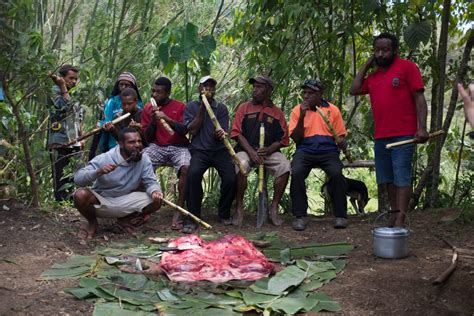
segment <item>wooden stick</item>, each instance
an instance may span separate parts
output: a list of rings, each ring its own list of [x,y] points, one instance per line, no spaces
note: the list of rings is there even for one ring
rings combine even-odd
[[[174,131],[166,121],[162,118],[159,119],[159,120],[162,125],[167,132],[171,135],[172,135],[175,133]],[[158,107],[156,102],[154,98],[152,97],[150,100],[151,103],[153,108],[156,109],[160,110],[160,108]]]
[[[93,135],[97,133],[103,129],[103,126],[99,127],[98,127],[82,135],[76,139],[73,140],[62,146],[65,147],[70,146]],[[111,121],[114,125],[127,118],[132,114],[129,113],[127,113]]]
[[[163,202],[171,207],[175,208],[176,209],[184,215],[188,216],[196,222],[200,224],[204,227],[208,229],[212,229],[212,226],[207,223],[188,211],[181,207],[163,198]]]
[[[394,147],[412,143],[414,143],[416,142],[416,138],[412,138],[414,139],[405,140],[388,144],[386,145],[386,149],[389,149]],[[439,136],[443,134],[444,134],[444,130],[440,130],[429,134],[429,138],[431,138]]]
[[[373,168],[375,167],[375,163],[374,160],[355,160],[351,162],[343,162],[343,167],[346,168]]]
[[[450,276],[454,271],[455,270],[457,265],[458,253],[457,248],[444,238],[440,236],[437,237],[439,238],[453,250],[451,262],[450,266],[439,275],[432,283],[434,285],[439,285],[444,283]]]
[[[321,109],[317,106],[315,107],[325,122],[327,126],[331,132],[336,143],[337,144],[341,143],[339,142],[341,141],[339,136],[332,125],[329,119]],[[353,159],[350,153],[347,148],[342,150],[348,162],[352,163],[353,161]]]
[[[236,155],[236,154],[229,140],[226,135],[223,140],[224,144],[228,151],[231,156],[234,163],[239,169],[240,171],[243,175],[247,175],[247,173],[244,167]],[[202,99],[209,116],[215,127],[216,131],[222,129],[209,103],[205,94],[204,92],[201,96]]]

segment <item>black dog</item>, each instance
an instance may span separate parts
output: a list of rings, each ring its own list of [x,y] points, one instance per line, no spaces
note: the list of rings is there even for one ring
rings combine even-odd
[[[365,207],[369,200],[368,191],[367,187],[364,182],[358,180],[352,179],[345,177],[348,185],[347,195],[350,199],[350,201],[355,210],[359,214],[365,214]],[[330,196],[327,190],[327,183],[325,182],[321,188],[321,192],[329,205],[329,209],[332,210],[332,205],[331,201]]]

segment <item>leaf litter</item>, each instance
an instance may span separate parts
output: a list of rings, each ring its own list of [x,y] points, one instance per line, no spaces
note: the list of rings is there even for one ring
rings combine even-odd
[[[241,315],[246,312],[261,313],[269,315],[294,314],[304,312],[318,312],[322,311],[335,312],[341,311],[341,305],[322,292],[316,292],[340,273],[347,263],[345,255],[354,248],[351,244],[344,242],[325,244],[296,245],[281,240],[274,234],[259,234],[249,237],[250,240],[265,241],[270,243],[269,247],[261,251],[271,260],[286,266],[274,275],[252,282],[233,281],[220,284],[208,282],[195,282],[191,284],[170,282],[165,276],[146,275],[149,266],[143,262],[151,265],[159,263],[161,253],[157,244],[138,244],[134,242],[111,243],[109,247],[98,247],[94,256],[72,256],[64,263],[56,263],[41,275],[40,279],[47,280],[68,278],[79,279],[79,287],[63,289],[78,299],[92,299],[95,303],[93,316],[116,315],[156,315],[157,311],[161,315]],[[145,273],[137,268],[137,260]],[[206,236],[209,240],[217,236]],[[127,266],[127,272],[120,269]]]

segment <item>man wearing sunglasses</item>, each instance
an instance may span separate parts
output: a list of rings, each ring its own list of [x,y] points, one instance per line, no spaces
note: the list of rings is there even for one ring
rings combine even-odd
[[[305,80],[301,87],[303,91],[303,102],[294,107],[290,115],[289,132],[296,145],[296,150],[291,163],[292,176],[290,186],[290,195],[292,203],[292,211],[295,218],[292,225],[294,230],[300,231],[305,230],[308,222],[307,215],[308,205],[305,180],[313,167],[321,168],[329,178],[327,185],[336,218],[334,228],[347,228],[347,202],[346,198],[347,182],[342,173],[343,165],[339,157],[339,148],[345,149],[347,145],[345,139],[346,132],[340,111],[337,107],[322,98],[324,87],[320,80]],[[326,117],[339,137],[339,144],[334,138],[330,126],[325,122]]]

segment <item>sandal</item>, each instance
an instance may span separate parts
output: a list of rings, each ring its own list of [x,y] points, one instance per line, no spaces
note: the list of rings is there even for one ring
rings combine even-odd
[[[189,234],[195,233],[197,231],[198,227],[198,225],[196,223],[192,222],[190,223],[185,224],[183,228],[182,229],[182,233]]]

